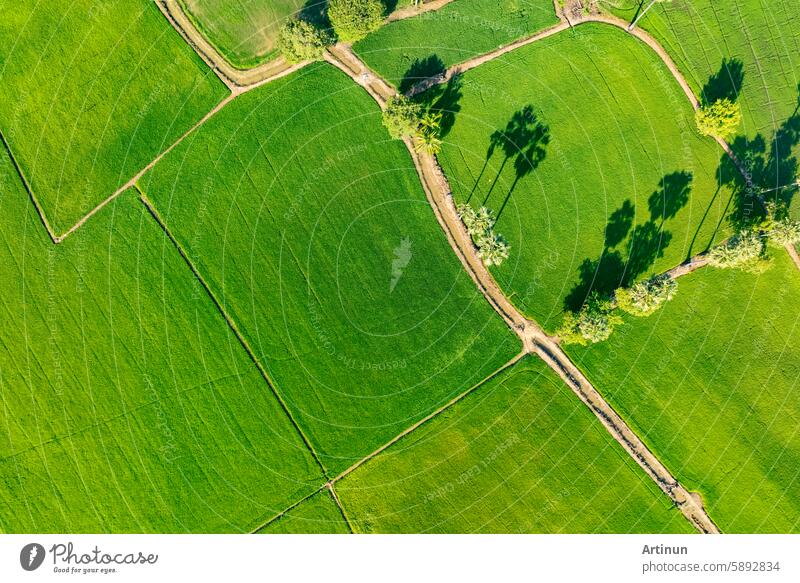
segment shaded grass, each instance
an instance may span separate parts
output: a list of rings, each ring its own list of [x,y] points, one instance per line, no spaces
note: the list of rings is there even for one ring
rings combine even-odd
[[[519,341],[482,297],[453,254],[425,198],[410,157],[401,142],[391,141],[380,123],[380,111],[364,90],[328,64],[318,64],[239,97],[165,158],[140,182],[143,190],[240,329],[332,475],[350,466],[444,403],[485,378],[519,352]]]
[[[600,391],[686,487],[701,492],[710,515],[725,533],[800,532],[800,392],[797,387],[800,380],[800,322],[796,308],[800,292],[800,277],[786,254],[776,249],[773,268],[761,275],[705,268],[681,279],[678,295],[657,314],[646,319],[631,319],[617,330],[608,342],[588,348],[570,347],[568,352]]]
[[[445,68],[514,41],[558,22],[552,0],[458,0],[439,9],[411,18],[390,23],[354,45],[355,52],[373,69],[391,83],[406,89],[411,81],[403,81],[409,71],[417,78],[430,76]]]
[[[505,533],[558,532],[692,532],[692,527],[587,409],[540,359],[529,356],[337,483],[337,491],[356,532],[500,532]]]
[[[499,216],[496,228],[511,244],[511,258],[491,271],[505,292],[519,308],[552,331],[558,325],[563,308],[578,309],[592,289],[604,293],[651,273],[663,271],[702,251],[730,233],[724,217],[732,198],[730,189],[717,183],[721,153],[715,143],[696,134],[691,105],[664,65],[647,46],[619,30],[602,24],[584,24],[574,30],[526,46],[464,74],[460,81],[448,89],[436,89],[421,97],[436,107],[455,112],[440,159],[458,202],[468,201],[475,207],[486,204]]]
[[[0,1],[0,108],[0,127],[53,228],[60,235],[124,183],[174,141],[223,98],[227,90],[160,13],[154,2],[143,0],[124,0],[104,4],[90,0],[34,2]]]
[[[0,306],[5,324],[0,330],[0,426],[0,530],[7,532],[247,532],[257,523],[318,488],[324,478],[283,411],[209,299],[146,210],[133,196],[122,195],[75,236],[57,246],[51,244],[4,151],[0,160]]]

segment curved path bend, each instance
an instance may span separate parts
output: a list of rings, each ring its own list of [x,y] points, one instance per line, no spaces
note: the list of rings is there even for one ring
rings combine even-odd
[[[686,490],[594,387],[562,349],[556,337],[548,336],[536,322],[527,318],[509,301],[477,254],[477,250],[458,215],[447,179],[434,156],[417,152],[411,140],[405,139],[405,143],[415,166],[427,198],[450,244],[460,261],[488,302],[521,339],[525,353],[538,355],[559,375],[576,395],[586,404],[614,438],[648,475],[671,499],[693,526],[703,533],[718,533],[719,529],[707,514],[699,496]],[[339,68],[360,85],[384,108],[389,97],[397,93],[388,83],[373,72],[345,45],[337,45],[325,59]]]

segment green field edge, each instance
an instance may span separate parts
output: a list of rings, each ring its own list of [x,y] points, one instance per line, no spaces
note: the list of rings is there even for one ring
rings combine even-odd
[[[268,387],[277,400],[314,459],[326,479],[330,479],[328,472],[304,432],[291,413],[284,400],[278,391],[275,384],[257,358],[235,323],[212,291],[180,244],[170,231],[156,209],[139,187],[135,184],[134,188],[139,194],[139,199],[157,224],[171,242],[218,310],[258,371]]]
[[[334,502],[351,535],[356,533],[340,499],[339,498],[334,489],[334,485],[332,482],[327,489],[329,490],[329,495],[333,498]]]
[[[195,16],[186,4],[184,0],[178,0],[179,8],[191,23],[203,37],[225,60],[230,66],[242,72],[250,70],[265,64],[277,57],[279,53],[276,48],[262,55],[258,55],[250,60],[244,61],[232,58],[232,55],[218,45],[213,39],[213,35],[209,34],[207,27]]]
[[[22,184],[30,199],[44,228],[53,244],[57,244],[59,240],[50,226],[45,214],[28,181],[10,146],[1,130],[0,132],[0,139],[20,179]]]

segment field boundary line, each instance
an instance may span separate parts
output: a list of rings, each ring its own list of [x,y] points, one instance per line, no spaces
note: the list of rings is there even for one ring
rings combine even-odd
[[[556,372],[584,404],[588,406],[616,441],[674,503],[690,523],[699,531],[705,533],[719,533],[719,529],[705,511],[700,496],[687,491],[582,373],[560,346],[558,338],[547,335],[535,321],[525,317],[507,298],[477,254],[476,248],[457,212],[448,180],[434,155],[418,153],[410,140],[406,138],[405,143],[417,169],[420,181],[436,217],[446,234],[452,248],[488,302],[522,340],[525,354],[535,354]],[[343,64],[339,67],[373,96],[381,107],[385,107],[385,101],[378,98],[386,82],[372,73],[372,78],[358,74],[354,67]],[[684,268],[686,273],[703,266],[703,261],[694,262],[690,261]],[[331,481],[336,481],[366,461],[366,458]],[[384,450],[390,443],[376,451],[370,458]],[[351,51],[348,57],[361,61]],[[368,72],[366,65],[362,64],[362,68]],[[400,435],[394,441],[404,437]]]
[[[327,471],[309,440],[296,420],[266,370],[258,359],[231,316],[227,312],[222,304],[211,289],[189,257],[187,253],[171,232],[155,207],[143,192],[136,187],[140,195],[139,199],[176,249],[195,277],[204,289],[255,366],[258,370],[261,376],[287,416],[321,470],[324,477],[328,477]]]
[[[129,180],[96,206],[65,232],[61,235],[55,238],[55,243],[60,243],[70,235],[76,231],[85,224],[88,220],[125,191],[135,186],[138,181],[162,159],[185,139],[234,99],[235,95],[231,93],[222,100],[184,133],[174,142],[159,154]]]
[[[316,491],[291,505],[254,529],[251,534],[256,533],[281,517],[315,494],[328,488],[332,489],[334,484],[354,471],[362,465],[378,455],[400,440],[405,437],[424,424],[451,407],[473,392],[477,390],[483,385],[514,365],[527,356],[527,352],[522,352],[480,381],[455,397],[425,417],[404,430],[385,444],[359,460],[323,485]],[[335,500],[340,504],[337,494]]]
[[[355,532],[350,521],[338,496],[334,489],[334,485],[332,482],[328,482],[325,486],[328,490],[334,501],[351,535]]]
[[[44,212],[31,187],[23,171],[2,131],[0,131],[0,139],[30,199],[48,235],[54,244],[59,243],[58,238],[49,223]]]
[[[522,351],[506,363],[483,379],[456,396],[426,416],[404,430],[392,439],[352,465],[330,480],[329,484],[334,484],[348,475],[417,429],[462,400],[470,394],[478,389],[486,383],[522,360],[529,353]]]
[[[248,532],[248,534],[256,534],[271,524],[283,517],[289,512],[319,493],[324,491],[327,485],[327,483],[318,487],[313,491],[290,505],[283,510],[274,515],[265,521],[259,524],[253,529]]]

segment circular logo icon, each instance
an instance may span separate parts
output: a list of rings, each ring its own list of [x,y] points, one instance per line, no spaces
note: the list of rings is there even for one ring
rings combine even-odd
[[[23,569],[27,571],[33,571],[40,567],[45,558],[45,550],[43,546],[37,543],[29,543],[23,547],[20,553],[20,563]]]

